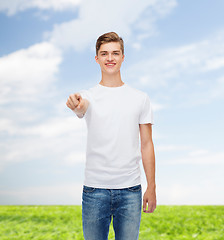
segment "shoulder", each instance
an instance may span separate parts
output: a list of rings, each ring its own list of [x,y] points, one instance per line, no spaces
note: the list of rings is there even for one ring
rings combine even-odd
[[[95,94],[97,90],[97,85],[94,86],[86,89],[82,89],[78,92],[80,93],[82,97],[87,98],[91,98],[91,96]]]
[[[147,93],[137,88],[135,88],[129,85],[127,85],[128,90],[137,98],[139,99],[139,98],[143,100],[145,100],[145,98],[149,95]]]

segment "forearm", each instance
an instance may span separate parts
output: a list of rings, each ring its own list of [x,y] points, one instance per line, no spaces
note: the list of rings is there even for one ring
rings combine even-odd
[[[147,188],[151,189],[155,189],[156,185],[155,180],[155,159],[154,146],[152,141],[149,141],[148,143],[143,146],[141,146],[142,160],[145,173],[147,181]]]

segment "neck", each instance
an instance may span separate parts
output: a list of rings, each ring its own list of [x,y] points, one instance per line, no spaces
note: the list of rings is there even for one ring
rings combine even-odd
[[[103,72],[102,73],[102,78],[100,82],[101,85],[109,87],[118,87],[123,85],[125,83],[121,80],[121,76],[120,71],[118,72],[117,73],[112,75],[106,74]]]

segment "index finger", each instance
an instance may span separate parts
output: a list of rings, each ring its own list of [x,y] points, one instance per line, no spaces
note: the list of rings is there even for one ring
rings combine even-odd
[[[70,103],[74,105],[75,108],[79,103],[79,99],[78,101],[76,96],[74,95],[76,94],[71,94],[69,97],[68,101],[70,101]]]
[[[83,97],[79,94],[81,93],[75,93],[75,95],[76,99],[80,101],[82,98]]]

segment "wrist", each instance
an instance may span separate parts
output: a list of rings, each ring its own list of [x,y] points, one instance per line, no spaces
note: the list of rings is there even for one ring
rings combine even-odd
[[[76,108],[73,110],[78,117],[83,117],[84,115],[84,111],[83,110],[79,111],[81,110],[77,110],[77,108]]]
[[[156,184],[154,183],[149,184],[147,186],[147,190],[155,190],[156,188]]]

